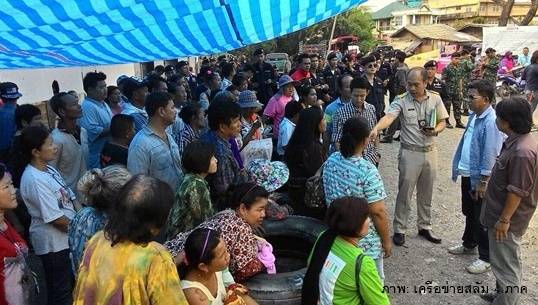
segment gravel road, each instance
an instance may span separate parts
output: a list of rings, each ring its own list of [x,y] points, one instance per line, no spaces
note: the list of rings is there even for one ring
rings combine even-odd
[[[464,227],[464,217],[461,213],[460,184],[452,182],[450,178],[452,157],[463,131],[462,129],[447,129],[437,138],[438,156],[438,164],[437,179],[434,186],[433,209],[432,213],[433,223],[433,231],[444,240],[441,245],[435,245],[417,236],[416,225],[416,201],[412,202],[410,215],[409,230],[406,236],[406,247],[393,246],[393,256],[385,260],[385,285],[392,286],[406,286],[407,291],[403,293],[391,292],[391,304],[403,305],[434,304],[445,305],[449,304],[466,305],[488,305],[476,294],[455,293],[442,294],[428,293],[424,294],[414,293],[415,286],[426,285],[427,280],[433,282],[430,286],[457,285],[464,285],[488,285],[492,290],[495,286],[495,279],[492,272],[479,275],[473,275],[466,272],[464,268],[477,258],[473,255],[457,256],[448,253],[447,247],[461,243],[461,237]],[[538,219],[536,213],[523,240],[522,250],[523,270],[523,285],[527,287],[528,293],[522,296],[520,305],[538,305]],[[380,171],[383,178],[388,195],[386,202],[392,228],[392,222],[398,181],[397,158],[399,147],[399,142],[394,142],[390,144],[380,144],[380,152],[382,156]],[[538,133],[535,134],[538,141]]]

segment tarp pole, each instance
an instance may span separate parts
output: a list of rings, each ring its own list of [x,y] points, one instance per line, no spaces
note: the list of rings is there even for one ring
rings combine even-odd
[[[333,21],[332,28],[328,45],[327,54],[326,52],[327,56],[330,52],[331,43],[333,39],[334,35],[335,29],[337,18],[338,15],[335,15],[333,19]]]

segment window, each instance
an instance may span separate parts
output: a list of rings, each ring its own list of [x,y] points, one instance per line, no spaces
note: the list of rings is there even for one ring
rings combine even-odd
[[[467,7],[466,10],[467,14],[468,13],[472,12],[472,8],[471,7]]]
[[[393,23],[396,28],[397,27],[401,27],[402,25],[402,16],[396,16],[395,18],[394,16]]]
[[[457,11],[461,10],[461,6],[458,6],[454,9],[457,10],[459,10]]]
[[[493,12],[499,12],[500,10],[500,6],[494,5],[493,8]]]

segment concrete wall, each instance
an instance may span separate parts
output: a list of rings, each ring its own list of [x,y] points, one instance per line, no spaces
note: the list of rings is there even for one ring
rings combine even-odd
[[[75,90],[80,93],[83,92],[82,80],[84,75],[88,72],[93,71],[103,71],[107,76],[107,84],[115,86],[117,77],[123,74],[128,75],[136,75],[140,73],[139,64],[122,64],[120,65],[90,66],[85,67],[65,68],[33,69],[0,70],[0,82],[8,81],[16,83],[19,87],[20,92],[24,95],[19,99],[19,104],[26,104],[28,103],[35,104],[48,99],[52,96],[52,82],[57,79],[61,91]]]

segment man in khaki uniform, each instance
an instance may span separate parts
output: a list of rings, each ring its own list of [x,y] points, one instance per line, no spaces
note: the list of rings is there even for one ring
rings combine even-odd
[[[437,152],[434,146],[434,137],[444,130],[446,126],[446,120],[449,116],[440,96],[435,92],[426,90],[427,80],[427,74],[425,68],[417,67],[408,71],[407,92],[398,96],[390,106],[385,115],[372,130],[370,139],[376,139],[379,130],[387,128],[398,117],[401,122],[401,146],[399,156],[399,190],[397,196],[393,226],[394,230],[393,242],[400,247],[405,243],[405,236],[410,208],[410,204],[415,187],[417,188],[417,224],[419,235],[434,243],[441,243],[441,239],[434,236],[431,231],[431,213],[433,184],[436,175],[437,159]]]

